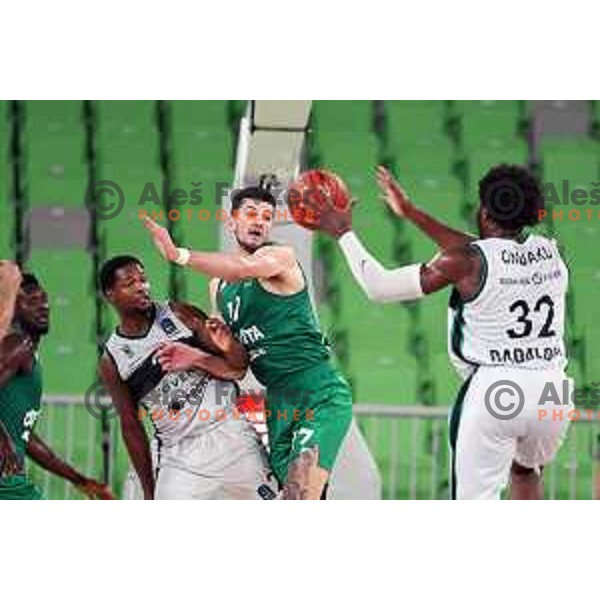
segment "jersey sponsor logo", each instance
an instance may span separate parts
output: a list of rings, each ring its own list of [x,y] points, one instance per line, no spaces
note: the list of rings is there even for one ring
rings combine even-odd
[[[536,271],[531,276],[515,277],[499,277],[498,281],[500,285],[539,285],[546,282],[561,278],[561,273],[560,269],[556,269],[548,272],[542,272]]]
[[[170,336],[177,332],[177,327],[173,321],[168,317],[163,317],[159,322],[160,326],[166,334]]]
[[[491,363],[499,365],[504,364],[522,364],[534,361],[552,361],[563,354],[561,348],[554,346],[552,347],[528,347],[506,348],[502,350],[498,349],[490,349],[489,353]]]
[[[128,345],[124,345],[120,347],[120,350],[129,358],[133,358],[134,354],[134,352],[132,348]]]
[[[512,265],[527,266],[531,264],[536,264],[543,261],[550,260],[554,258],[553,254],[549,247],[541,246],[532,250],[523,251],[521,250],[502,250],[501,255],[501,259],[504,264]]]
[[[277,495],[271,488],[271,487],[266,484],[261,484],[257,489],[258,495],[264,500],[272,500],[276,499]]]
[[[241,329],[239,335],[240,340],[243,345],[249,345],[257,342],[265,338],[265,336],[258,326],[252,324],[252,326]]]
[[[25,442],[29,442],[30,435],[33,428],[39,416],[40,412],[39,410],[32,409],[27,411],[23,419],[23,426],[24,430],[21,435],[21,437]]]

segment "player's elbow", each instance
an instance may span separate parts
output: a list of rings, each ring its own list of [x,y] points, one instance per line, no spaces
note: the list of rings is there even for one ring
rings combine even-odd
[[[376,303],[383,303],[390,302],[391,300],[386,286],[380,277],[374,277],[364,282],[362,288],[365,294],[370,301]]]

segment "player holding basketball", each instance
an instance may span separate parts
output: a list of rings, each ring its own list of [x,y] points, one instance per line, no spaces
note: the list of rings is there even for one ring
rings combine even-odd
[[[196,307],[176,302],[154,303],[149,294],[150,287],[141,262],[133,256],[118,256],[106,262],[101,269],[100,282],[102,291],[119,316],[120,324],[105,344],[105,353],[100,363],[100,374],[119,413],[123,437],[146,499],[271,499],[276,495],[268,486],[268,467],[263,449],[252,426],[236,412],[234,402],[237,392],[234,380],[244,376],[247,366],[247,354],[220,320],[210,319]],[[143,406],[153,420],[157,445],[155,473],[139,409]]]
[[[270,446],[270,463],[283,491],[283,499],[318,499],[325,496],[327,480],[352,419],[351,393],[348,384],[330,363],[330,353],[311,303],[304,274],[291,247],[270,244],[269,237],[273,226],[276,201],[268,189],[260,186],[239,190],[232,196],[232,215],[227,224],[237,242],[237,249],[234,253],[198,252],[176,247],[166,230],[149,219],[145,221],[155,244],[165,258],[214,278],[210,286],[212,298],[218,311],[248,352],[252,371],[260,383],[266,387],[267,422]]]
[[[554,241],[538,235],[526,235],[526,228],[538,224],[538,211],[544,206],[540,184],[526,169],[516,166],[501,165],[491,169],[479,183],[480,206],[478,213],[479,239],[451,229],[415,207],[385,169],[379,168],[378,181],[392,210],[415,224],[441,246],[441,253],[427,264],[416,264],[388,270],[370,255],[352,229],[351,207],[344,211],[325,207],[320,222],[320,228],[337,239],[354,277],[371,300],[378,302],[413,301],[451,286],[449,342],[450,359],[465,380],[450,419],[450,438],[452,449],[452,497],[464,499],[498,499],[512,469],[512,498],[542,498],[541,470],[555,455],[568,422],[538,419],[539,400],[546,384],[551,382],[560,390],[565,377],[566,357],[563,336],[568,272]]]
[[[24,456],[28,456],[43,468],[73,483],[81,492],[94,499],[112,499],[112,495],[106,486],[81,474],[57,457],[51,450],[33,431],[40,412],[42,389],[41,368],[37,353],[41,338],[49,331],[49,311],[47,294],[33,275],[25,274],[22,278],[16,300],[11,330],[0,343],[0,499],[39,499],[43,497],[39,489],[27,479],[24,468]]]

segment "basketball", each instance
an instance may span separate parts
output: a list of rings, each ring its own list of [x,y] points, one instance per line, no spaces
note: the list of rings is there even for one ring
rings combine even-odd
[[[344,211],[350,203],[350,197],[346,186],[340,177],[329,171],[316,169],[302,173],[289,187],[287,193],[287,199],[291,212],[292,217],[296,223],[310,230],[318,229],[323,208],[328,205]]]

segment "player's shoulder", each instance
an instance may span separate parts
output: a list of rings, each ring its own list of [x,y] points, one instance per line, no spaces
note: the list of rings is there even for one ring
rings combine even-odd
[[[170,309],[176,316],[185,320],[190,319],[199,319],[205,320],[209,317],[202,309],[195,305],[184,302],[172,300],[168,302],[168,306]]]
[[[281,263],[286,263],[293,264],[296,260],[296,256],[294,248],[288,245],[272,244],[268,244],[258,249],[254,254],[255,257],[260,258],[270,258],[276,260]]]

